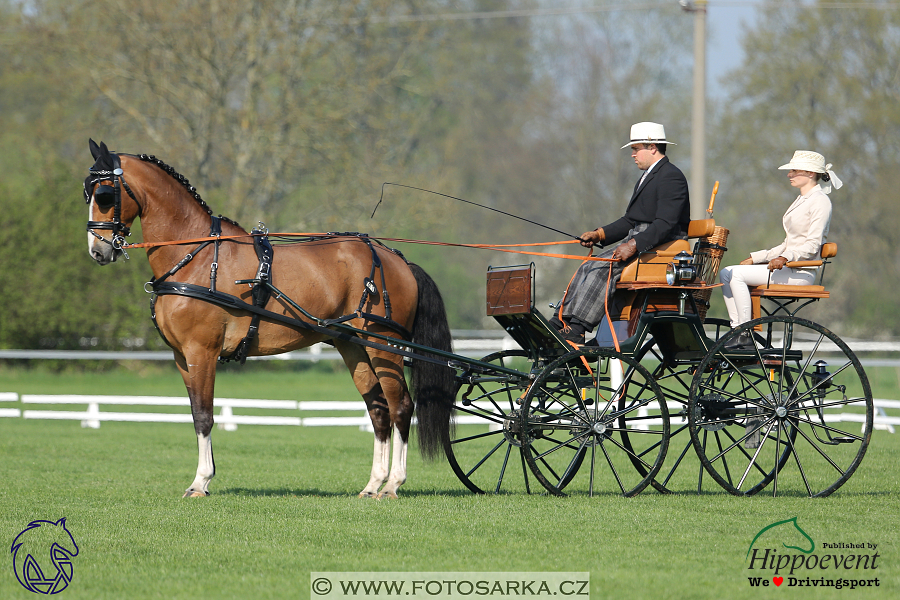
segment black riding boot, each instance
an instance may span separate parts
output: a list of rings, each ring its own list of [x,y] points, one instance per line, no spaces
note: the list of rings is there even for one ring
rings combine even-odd
[[[574,317],[568,318],[565,327],[556,315],[548,321],[557,330],[564,339],[579,344],[585,344],[585,333],[593,328]]]

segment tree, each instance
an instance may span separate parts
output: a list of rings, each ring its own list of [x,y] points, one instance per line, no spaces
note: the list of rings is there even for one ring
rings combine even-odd
[[[721,222],[732,229],[728,261],[737,262],[750,250],[773,246],[781,241],[779,219],[794,195],[778,166],[787,162],[795,149],[808,149],[822,153],[846,185],[832,194],[833,212],[828,241],[838,241],[839,255],[826,274],[833,297],[809,314],[820,320],[850,332],[893,333],[900,331],[900,315],[896,314],[893,292],[900,280],[900,219],[893,196],[892,174],[900,157],[900,74],[900,10],[884,1],[880,8],[836,9],[806,5],[771,4],[765,8],[755,26],[744,35],[745,64],[729,76],[729,95],[716,128],[711,171],[722,181]]]

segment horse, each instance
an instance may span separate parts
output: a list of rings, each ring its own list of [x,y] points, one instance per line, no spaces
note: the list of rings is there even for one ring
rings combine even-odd
[[[196,476],[182,497],[206,497],[215,471],[211,439],[216,371],[219,358],[274,355],[325,342],[332,344],[339,352],[368,411],[374,430],[374,456],[369,480],[358,496],[369,498],[398,498],[398,488],[406,481],[408,440],[414,409],[417,417],[419,444],[424,458],[434,459],[448,441],[456,373],[445,362],[412,360],[410,385],[405,378],[403,357],[379,344],[361,345],[379,335],[398,340],[394,346],[400,348],[404,339],[449,353],[451,337],[443,301],[433,278],[397,253],[360,235],[323,237],[292,244],[268,246],[270,266],[264,267],[250,234],[229,218],[215,216],[188,180],[155,156],[118,154],[90,139],[89,146],[95,162],[84,182],[84,198],[89,207],[88,248],[91,259],[105,266],[127,252],[125,240],[135,219],[139,219],[155,284],[162,281],[192,289],[210,288],[248,302],[230,307],[181,293],[153,294],[150,311],[160,335],[170,347],[188,393],[199,454]],[[332,336],[323,327],[330,319],[355,327],[357,334]],[[258,281],[267,276],[282,294],[258,294],[260,285],[248,286],[246,280]],[[164,244],[204,237],[208,242],[186,253],[184,243]],[[251,314],[254,300],[267,312],[258,320]],[[373,276],[378,265],[381,277]]]

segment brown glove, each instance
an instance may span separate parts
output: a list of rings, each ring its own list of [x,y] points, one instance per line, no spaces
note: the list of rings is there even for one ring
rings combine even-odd
[[[778,270],[782,269],[788,261],[784,256],[779,256],[769,261],[768,265],[768,269],[771,271]]]
[[[601,244],[605,239],[605,233],[602,228],[598,228],[595,230],[584,233],[581,237],[580,235],[581,245],[589,248],[596,244]]]
[[[626,261],[636,254],[637,251],[636,242],[633,238],[618,246],[615,250],[611,258],[620,261]]]

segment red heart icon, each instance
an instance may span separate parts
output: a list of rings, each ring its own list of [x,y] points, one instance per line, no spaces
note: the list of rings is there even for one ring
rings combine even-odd
[[[774,582],[776,586],[780,586],[783,582],[783,577],[773,577],[773,582]]]

